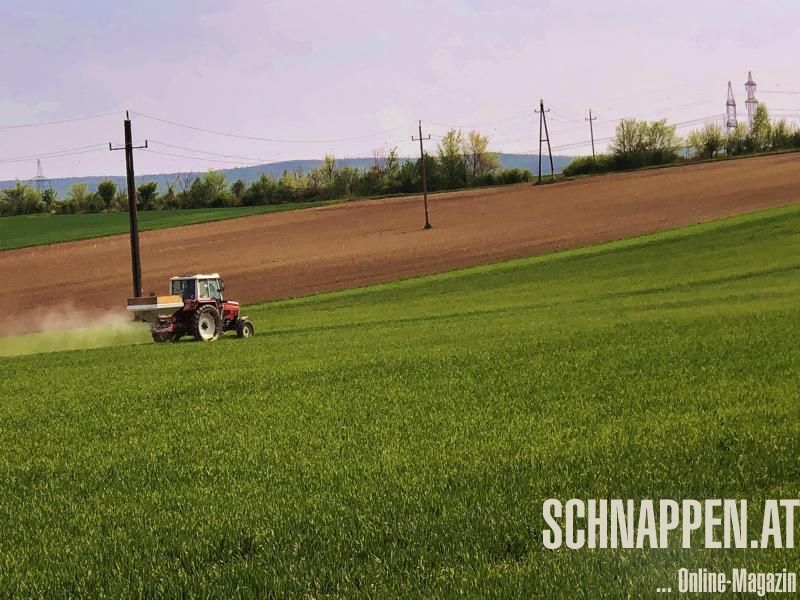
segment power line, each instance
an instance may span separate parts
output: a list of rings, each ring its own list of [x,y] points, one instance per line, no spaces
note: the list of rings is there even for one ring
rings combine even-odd
[[[566,112],[559,109],[555,107],[551,104],[549,107],[556,117],[561,120],[566,122],[579,123],[584,122],[581,120],[572,118],[568,116]]]
[[[196,160],[207,162],[219,163],[242,166],[258,166],[264,164],[271,164],[272,161],[259,162],[257,161],[246,161],[240,160],[236,161],[219,158],[199,156],[193,156],[182,154],[163,152],[150,148],[146,149],[143,149],[143,151],[153,154],[174,158],[178,158]],[[280,161],[273,161],[276,162],[282,162]]]
[[[167,144],[150,140],[150,143],[173,148],[183,149],[191,152],[195,152],[205,154],[210,156],[191,156],[191,155],[159,151],[151,148],[143,149],[143,151],[162,156],[173,158],[179,158],[216,163],[235,165],[246,167],[255,167],[265,165],[278,164],[282,162],[294,162],[293,160],[287,159],[261,159],[215,153],[179,146]],[[382,149],[396,146],[392,145],[390,146],[382,146],[375,149]],[[230,158],[238,159],[240,160],[227,160]],[[362,158],[369,158],[365,154]]]
[[[105,149],[106,144],[95,144],[93,145],[80,147],[76,148],[40,153],[24,156],[4,158],[0,159],[0,164],[23,162],[40,158],[57,158],[93,152],[99,151]]]
[[[288,139],[268,138],[264,137],[250,136],[210,129],[185,124],[142,113],[131,111],[132,114],[174,126],[210,134],[240,139],[277,143],[315,144],[322,143],[336,143],[360,140],[375,137],[404,129],[399,127],[370,134],[345,138],[315,139],[311,140]]]
[[[711,115],[704,117],[675,123],[671,124],[678,128],[682,128],[688,126],[703,124],[716,120],[724,120],[726,114],[720,113]]]
[[[166,152],[149,149],[152,153],[178,158],[185,158],[197,160],[210,160],[213,162],[219,162],[233,164],[237,164],[252,163],[256,166],[262,164],[270,164],[287,161],[274,158],[267,159],[231,154],[217,153],[195,148],[172,144],[150,139],[150,144],[191,152],[208,155],[208,157],[204,156],[193,156]],[[409,141],[404,139],[373,148],[369,151],[380,150],[395,147]],[[352,155],[364,154],[363,158],[369,158],[366,152],[349,153]],[[237,160],[222,160],[210,159],[210,157],[219,157],[223,159],[239,159]]]
[[[680,105],[672,105],[668,107],[656,109],[645,114],[644,117],[648,117],[652,118],[653,115],[663,114],[668,111],[676,111],[697,106],[717,104],[715,100],[710,100],[706,99]]]
[[[189,147],[171,144],[151,139],[149,143],[170,148],[209,155],[216,157],[238,159],[244,160],[250,162],[254,162],[267,163],[273,161],[277,161],[277,159],[267,159],[250,157],[238,155],[217,153]],[[199,159],[203,157],[195,157]]]
[[[591,145],[591,140],[586,140],[577,142],[559,145],[552,148],[554,150],[562,150],[583,147]],[[608,142],[615,139],[614,135],[601,138],[595,138],[595,143]]]
[[[8,130],[56,125],[80,121],[90,120],[115,115],[119,115],[121,111],[114,111],[112,112],[102,113],[80,117],[36,123],[32,123],[11,125],[0,126],[0,130]]]
[[[432,121],[425,121],[430,125],[431,125],[453,129],[472,129],[477,130],[477,129],[494,127],[501,124],[516,120],[521,120],[527,117],[529,113],[526,110],[526,112],[513,115],[493,122],[494,123],[474,124],[470,125],[466,124],[455,124]]]

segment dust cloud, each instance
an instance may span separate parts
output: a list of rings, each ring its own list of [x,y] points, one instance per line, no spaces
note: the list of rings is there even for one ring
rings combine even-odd
[[[16,323],[10,319],[0,324],[0,357],[14,356],[38,353],[128,345],[146,342],[150,340],[148,324],[134,321],[128,312],[123,311],[107,312],[94,312],[76,309],[72,307],[63,307],[59,309],[49,309],[34,316],[26,315],[26,323]]]

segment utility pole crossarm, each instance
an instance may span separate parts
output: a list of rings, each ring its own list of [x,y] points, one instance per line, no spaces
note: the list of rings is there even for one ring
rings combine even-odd
[[[112,143],[109,143],[109,150],[112,151],[126,150],[127,146],[123,145],[124,146],[113,147]],[[149,148],[147,139],[144,144],[139,146],[131,146],[131,149],[147,149]]]

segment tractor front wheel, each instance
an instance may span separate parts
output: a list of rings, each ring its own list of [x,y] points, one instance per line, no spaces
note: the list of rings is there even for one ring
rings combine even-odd
[[[251,321],[247,318],[243,318],[238,321],[236,332],[239,338],[248,338],[254,336],[254,327]]]
[[[212,305],[207,305],[198,309],[194,315],[193,328],[193,333],[196,340],[208,342],[217,340],[222,333],[223,328],[222,321],[220,314],[216,307]]]

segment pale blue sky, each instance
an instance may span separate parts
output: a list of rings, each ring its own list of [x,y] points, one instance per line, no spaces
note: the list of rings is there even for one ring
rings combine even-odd
[[[139,173],[229,167],[245,159],[207,156],[183,147],[268,161],[321,156],[368,156],[380,146],[397,142],[402,155],[415,152],[409,139],[420,117],[431,134],[443,134],[446,124],[477,126],[499,151],[529,151],[537,146],[537,120],[532,111],[540,95],[551,107],[551,134],[556,147],[588,140],[585,112],[590,106],[600,118],[594,125],[598,139],[611,134],[615,119],[625,116],[646,118],[667,117],[678,123],[723,113],[727,80],[732,79],[741,115],[744,111],[744,81],[750,68],[768,105],[800,113],[800,95],[767,95],[766,90],[800,90],[797,41],[800,37],[800,4],[797,0],[660,2],[626,1],[376,1],[139,0],[135,2],[4,0],[0,8],[2,60],[0,64],[0,126],[54,120],[118,111],[117,115],[47,127],[0,130],[0,179],[32,177],[36,161],[2,162],[6,159],[122,141],[122,111],[126,109],[191,125],[264,138],[304,140],[374,136],[346,142],[291,144],[227,138],[180,128],[136,116],[133,123],[136,140],[154,139],[153,150],[201,158],[194,160],[138,151],[135,162]],[[47,176],[124,173],[122,153],[91,151],[80,155],[42,158]],[[585,146],[558,151],[565,154],[590,152]]]

